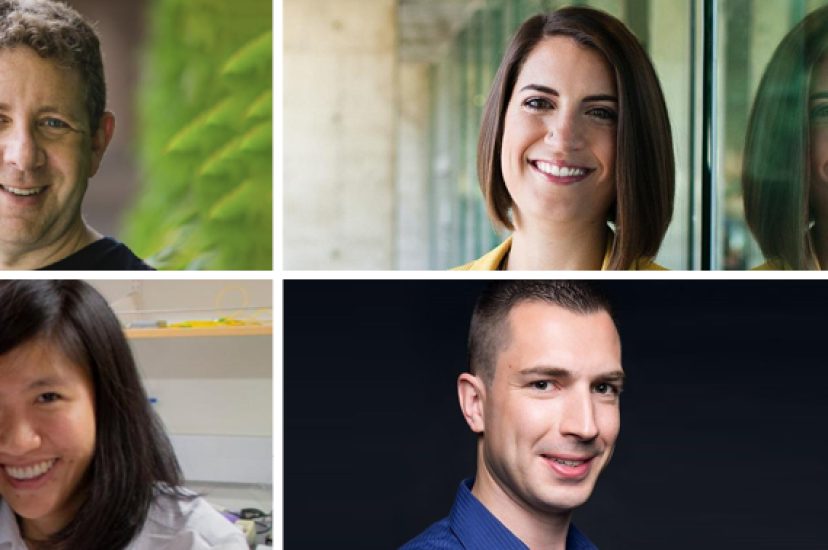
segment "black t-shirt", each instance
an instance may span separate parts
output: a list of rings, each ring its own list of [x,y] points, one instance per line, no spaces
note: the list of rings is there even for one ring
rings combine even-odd
[[[109,237],[105,237],[92,243],[71,255],[50,265],[38,269],[40,270],[151,270],[155,270],[140,259],[125,245]]]

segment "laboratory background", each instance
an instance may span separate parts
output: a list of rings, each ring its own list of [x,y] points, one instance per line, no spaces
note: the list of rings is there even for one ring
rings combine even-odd
[[[273,407],[272,280],[88,280],[106,299],[123,325],[150,400],[166,427],[182,467],[187,488],[197,492],[233,522],[246,510],[262,512],[263,516],[252,520],[253,524],[247,526],[251,548],[263,548],[271,532],[273,504]]]
[[[446,269],[476,259],[506,237],[492,231],[476,177],[476,146],[481,114],[493,77],[512,32],[530,15],[571,4],[599,7],[622,20],[637,35],[653,60],[667,100],[676,156],[676,199],[672,222],[656,262],[671,269],[751,269],[764,261],[746,223],[742,203],[742,160],[749,115],[759,82],[775,48],[789,31],[808,14],[828,4],[825,0],[596,0],[570,2],[543,0],[285,0],[283,8],[284,151],[283,266],[290,270],[335,270]]]

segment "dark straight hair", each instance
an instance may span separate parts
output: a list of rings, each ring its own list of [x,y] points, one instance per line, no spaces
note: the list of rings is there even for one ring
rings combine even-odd
[[[508,214],[513,202],[503,179],[501,164],[501,152],[505,115],[520,71],[528,56],[541,40],[555,36],[570,37],[579,44],[599,52],[612,68],[619,96],[619,109],[616,142],[616,204],[608,213],[608,221],[614,222],[616,230],[615,244],[609,257],[609,269],[626,270],[638,259],[655,257],[667,230],[673,212],[675,172],[671,130],[665,100],[654,68],[644,48],[622,22],[603,11],[584,7],[568,7],[549,13],[534,16],[523,23],[509,45],[494,79],[483,113],[477,152],[477,168],[480,185],[487,203],[489,215],[494,225],[514,229]]]
[[[765,257],[769,260],[781,262],[780,269],[816,269],[815,256],[808,234],[811,218],[810,196],[811,172],[811,146],[809,132],[809,85],[814,66],[828,53],[828,6],[812,12],[787,34],[775,51],[763,75],[755,97],[747,128],[742,170],[742,181],[745,218]]]
[[[73,363],[86,370],[93,384],[95,401],[96,441],[94,456],[80,486],[82,504],[75,516],[65,527],[50,538],[48,547],[69,550],[123,550],[139,532],[145,523],[150,506],[160,494],[183,500],[194,498],[182,490],[183,477],[173,449],[160,420],[151,408],[127,341],[118,320],[102,296],[88,284],[80,281],[27,280],[23,281],[0,281],[0,356],[26,342],[37,339],[53,345]]]

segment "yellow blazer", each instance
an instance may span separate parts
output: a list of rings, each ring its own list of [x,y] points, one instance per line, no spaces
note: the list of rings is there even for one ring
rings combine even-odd
[[[752,268],[751,267],[751,271],[786,271],[791,270],[790,266],[784,263],[777,259],[769,260],[764,263]],[[816,270],[821,272],[821,266],[818,259],[814,258],[816,265]]]
[[[480,258],[467,264],[450,269],[453,271],[498,271],[504,257],[510,250],[512,242],[511,236],[498,246]],[[666,271],[667,269],[648,259],[641,259],[634,261],[629,270],[633,271],[637,270],[646,271]],[[608,240],[605,254],[601,269],[603,271],[608,270],[609,259],[613,242],[614,236],[611,234]]]

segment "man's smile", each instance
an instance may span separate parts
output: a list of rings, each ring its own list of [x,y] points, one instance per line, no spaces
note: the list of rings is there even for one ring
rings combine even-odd
[[[25,188],[8,186],[6,185],[0,185],[0,188],[9,193],[18,196],[30,196],[39,194],[49,186],[31,187]]]

